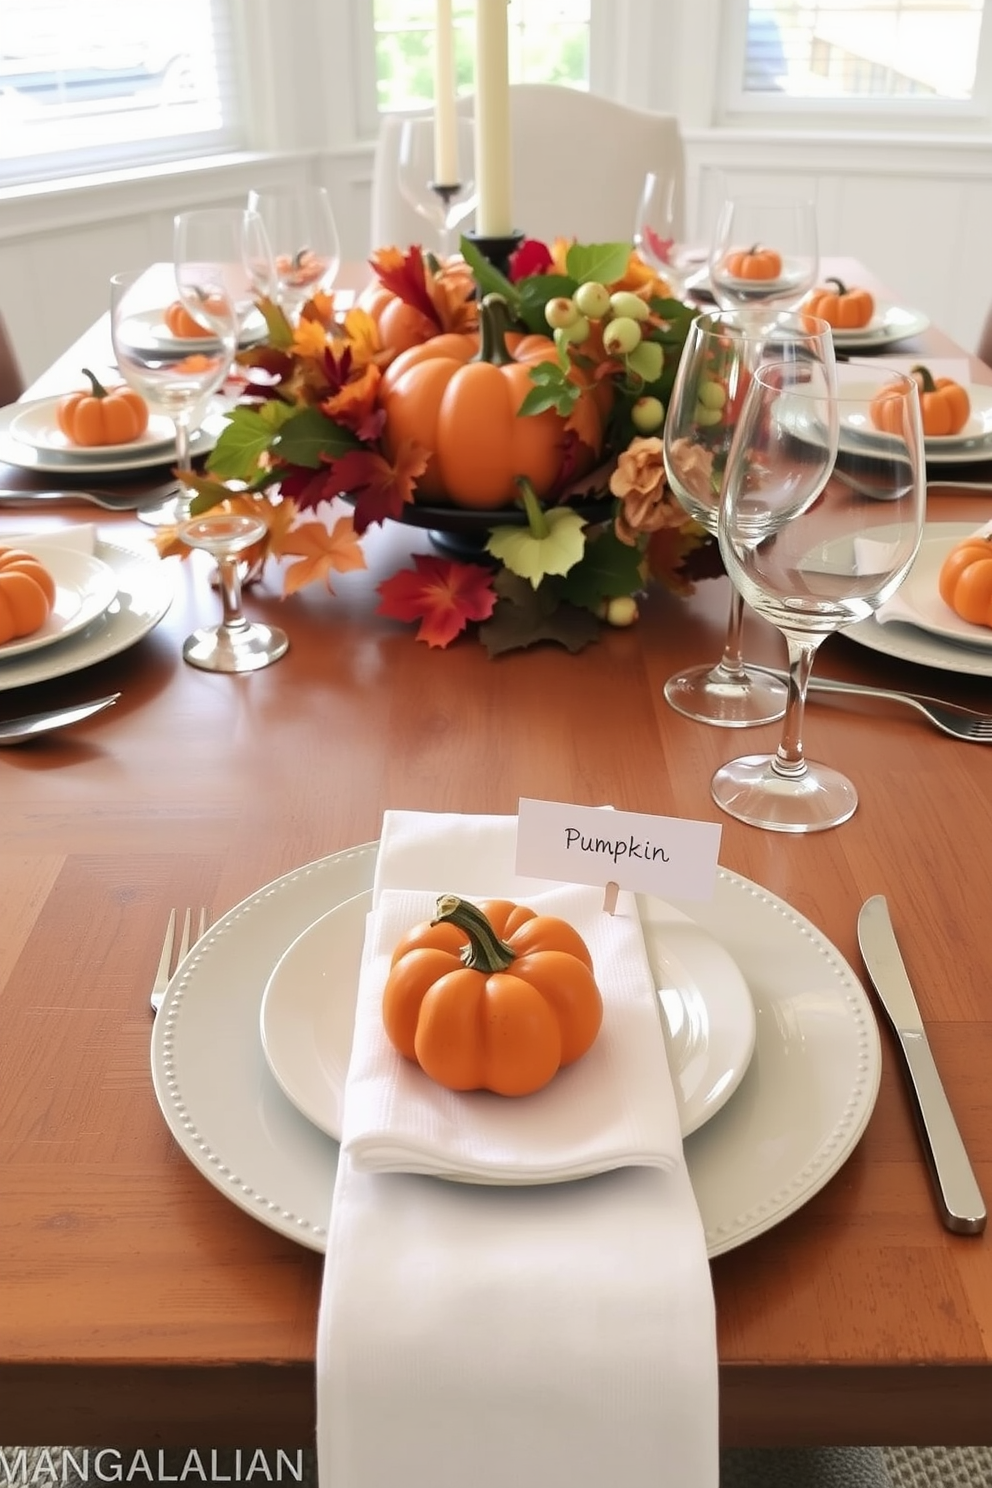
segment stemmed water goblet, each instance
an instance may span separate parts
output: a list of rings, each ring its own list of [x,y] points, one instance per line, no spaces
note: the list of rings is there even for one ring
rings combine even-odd
[[[217,562],[223,610],[223,620],[216,626],[197,629],[184,642],[183,655],[186,662],[205,670],[229,673],[241,673],[260,669],[279,659],[288,649],[288,636],[279,628],[249,621],[243,613],[239,564],[244,552],[266,535],[266,525],[259,517],[223,512],[210,512],[183,523],[179,533],[186,545],[208,552]]]
[[[819,270],[818,235],[815,206],[811,201],[788,198],[740,195],[728,197],[721,208],[709,253],[709,281],[719,307],[730,309],[761,303],[784,309],[796,309],[816,283]]]
[[[473,212],[477,203],[477,194],[474,177],[474,125],[470,118],[459,117],[456,121],[457,181],[441,183],[435,179],[434,152],[434,119],[426,117],[404,119],[400,131],[398,173],[400,191],[410,206],[431,225],[437,236],[437,247],[442,260],[450,256],[454,247],[455,231]]]
[[[249,192],[248,209],[258,214],[264,226],[271,255],[272,277],[268,283],[256,282],[257,293],[272,295],[291,322],[295,322],[305,302],[318,292],[328,292],[340,269],[341,253],[339,235],[329,195],[325,188],[312,185],[288,185]]]
[[[894,592],[911,567],[921,542],[926,504],[924,447],[916,379],[875,364],[843,366],[838,385],[831,389],[819,368],[799,369],[794,363],[770,362],[757,369],[746,396],[729,456],[718,538],[727,571],[750,605],[785,635],[789,654],[789,701],[777,752],[740,757],[723,766],[712,779],[712,797],[725,812],[752,825],[782,832],[807,833],[835,826],[852,816],[859,800],[854,786],[841,772],[805,758],[802,736],[807,684],[817,649],[827,636],[871,615]],[[885,399],[885,433],[873,433],[869,410],[877,398]],[[838,429],[843,466],[837,466]]]
[[[813,317],[758,307],[744,310],[710,312],[697,317],[690,327],[679,363],[664,424],[664,457],[668,482],[685,511],[716,537],[725,469],[742,401],[754,368],[773,353],[803,369],[819,368],[827,385],[832,385],[836,374],[833,340],[828,323]],[[665,698],[675,710],[695,720],[725,727],[740,727],[777,721],[785,711],[787,688],[778,678],[744,665],[742,643],[745,604],[737,588],[732,589],[727,630],[722,656],[715,665],[694,665],[671,676],[664,685]]]
[[[218,207],[193,209],[177,214],[174,220],[174,263],[177,285],[181,298],[196,294],[200,284],[219,281],[223,285],[234,308],[240,342],[251,316],[256,313],[256,298],[262,295],[271,296],[274,286],[274,266],[265,226],[259,213],[245,208]]]
[[[224,285],[215,274],[203,273],[195,287],[178,285],[173,270],[157,265],[144,270],[119,273],[111,277],[111,337],[116,363],[126,382],[144,397],[151,411],[168,417],[174,425],[176,468],[180,479],[191,469],[190,448],[191,432],[198,426],[211,396],[223,384],[234,358],[237,340],[237,316]],[[165,326],[164,315],[178,291],[184,307],[206,333],[195,351],[185,344],[180,349]],[[172,525],[189,515],[189,496],[180,495],[158,507],[141,510],[140,519],[152,525]]]
[[[684,296],[687,279],[699,266],[683,236],[684,207],[682,173],[673,169],[647,172],[635,216],[633,240],[639,256],[651,269],[668,283],[675,299]]]

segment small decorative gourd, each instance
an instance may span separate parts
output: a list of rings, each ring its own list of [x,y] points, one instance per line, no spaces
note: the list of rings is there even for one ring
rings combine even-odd
[[[941,598],[959,617],[972,624],[992,627],[992,535],[976,534],[955,545],[944,560],[938,578],[938,587]]]
[[[56,596],[56,586],[52,574],[37,557],[17,548],[0,548],[0,645],[32,635],[43,625],[50,615]]]
[[[858,287],[847,288],[839,278],[827,278],[825,287],[815,290],[806,302],[805,309],[810,313],[824,320],[833,328],[843,330],[859,329],[868,325],[874,313],[875,306],[873,296],[865,289]]]
[[[602,1001],[584,940],[568,922],[507,900],[484,901],[476,905],[449,894],[438,899],[436,918],[411,928],[396,947],[383,995],[382,1014],[387,1037],[402,1056],[417,1063],[434,1082],[454,1091],[487,1090],[505,1096],[529,1095],[547,1085],[560,1068],[578,1060],[591,1048],[602,1023]]]
[[[778,279],[782,272],[782,256],[775,250],[756,244],[749,249],[733,251],[727,255],[724,264],[726,272],[733,277],[757,281]]]
[[[56,413],[58,427],[72,444],[87,447],[122,444],[138,439],[148,426],[149,412],[147,404],[138,392],[126,385],[105,389],[89,369],[83,369],[91,384],[90,391],[71,393],[59,401]]]
[[[911,369],[911,375],[915,377],[920,387],[920,405],[924,436],[945,437],[960,433],[970,417],[970,397],[965,387],[949,377],[934,378],[928,368],[919,364]],[[902,434],[902,389],[896,385],[881,388],[872,401],[869,411],[872,424],[882,432]]]

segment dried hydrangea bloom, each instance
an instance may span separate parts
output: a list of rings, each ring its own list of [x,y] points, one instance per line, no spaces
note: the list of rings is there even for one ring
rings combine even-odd
[[[686,521],[686,512],[671,495],[666,482],[662,442],[658,437],[634,438],[626,450],[621,453],[610,480],[610,491],[623,502],[615,520],[615,531],[618,538],[629,546],[635,546],[639,534],[655,532],[667,527],[678,528]]]
[[[673,441],[669,451],[670,463],[681,485],[702,504],[709,506],[713,503],[713,453],[687,438],[683,437]]]

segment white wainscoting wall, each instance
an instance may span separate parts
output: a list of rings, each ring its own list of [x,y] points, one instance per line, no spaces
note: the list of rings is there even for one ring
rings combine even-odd
[[[920,309],[967,348],[973,348],[992,295],[992,142],[984,138],[919,138],[692,128],[685,130],[689,218],[695,237],[704,244],[721,198],[729,187],[772,188],[812,194],[817,203],[822,253],[858,257],[885,282],[899,302]],[[63,190],[44,184],[1,195],[0,207],[0,304],[28,380],[36,376],[107,307],[109,274],[148,261],[170,257],[172,214],[187,207],[242,202],[249,188],[289,178],[322,182],[331,189],[346,259],[362,259],[368,254],[371,145],[357,144],[348,149],[249,155],[76,183]]]

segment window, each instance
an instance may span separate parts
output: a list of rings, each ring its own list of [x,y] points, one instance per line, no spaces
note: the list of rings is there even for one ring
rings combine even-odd
[[[234,86],[227,0],[25,0],[0,0],[0,182],[12,184],[122,165],[203,154],[231,146],[235,135]]]
[[[551,82],[588,88],[590,67],[590,0],[508,0],[510,71],[512,81]],[[429,103],[433,96],[433,54],[434,0],[374,0],[375,55],[379,111],[405,110]],[[472,92],[474,76],[474,2],[454,0],[456,80],[460,92]]]
[[[905,0],[749,0],[743,45],[736,50],[740,70],[733,89],[740,105],[773,107],[804,102],[807,106],[861,108],[878,112],[900,107],[917,112],[974,111],[984,15],[984,0],[946,0],[942,3]]]

